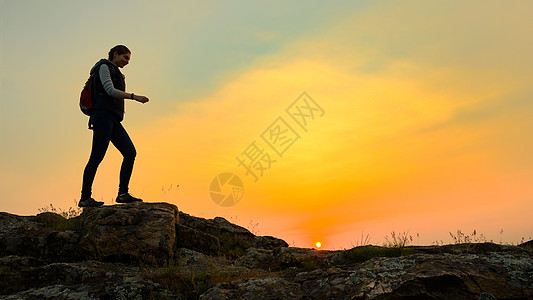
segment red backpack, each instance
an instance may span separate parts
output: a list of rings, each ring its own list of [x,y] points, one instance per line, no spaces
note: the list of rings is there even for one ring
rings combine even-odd
[[[92,70],[95,70],[90,75],[83,88],[81,92],[79,105],[81,110],[85,115],[90,116],[93,111],[94,102],[95,98],[94,92],[95,86],[95,82],[94,82],[96,75],[101,65],[104,64],[109,65],[109,63],[103,59],[95,65]]]
[[[93,98],[94,100],[92,89],[93,91],[93,83],[95,76],[96,71],[91,74],[81,92],[79,105],[81,110],[85,115],[90,116],[92,112],[93,108]]]

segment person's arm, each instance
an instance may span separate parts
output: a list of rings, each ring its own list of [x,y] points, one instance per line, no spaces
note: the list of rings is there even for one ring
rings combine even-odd
[[[115,98],[124,99],[130,99],[135,100],[142,103],[146,103],[150,100],[147,97],[139,95],[135,95],[132,93],[128,93],[114,88],[113,83],[111,79],[109,68],[106,64],[101,64],[99,71],[99,76],[105,91],[108,95]]]
[[[119,97],[115,97],[118,98],[129,99],[139,101],[137,102],[145,103],[149,101],[149,100],[147,97],[139,95],[136,95],[132,93],[127,93],[119,90]]]

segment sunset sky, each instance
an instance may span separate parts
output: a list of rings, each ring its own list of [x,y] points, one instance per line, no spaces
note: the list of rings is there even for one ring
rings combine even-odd
[[[188,214],[208,218],[221,216],[260,235],[273,235],[299,247],[313,247],[319,241],[324,249],[352,248],[368,235],[372,244],[381,245],[392,231],[412,234],[413,244],[452,243],[449,232],[480,233],[497,242],[515,243],[533,238],[533,20],[532,1],[182,1],[0,1],[0,211],[30,216],[49,204],[66,210],[79,200],[83,170],[90,154],[92,134],[78,105],[80,91],[92,66],[116,44],[125,44],[132,52],[130,64],[123,69],[128,92],[149,96],[149,104],[127,101],[124,124],[138,151],[130,187],[131,193],[147,202],[171,202]],[[111,145],[93,184],[93,197],[110,205],[116,197],[121,154]],[[241,179],[244,193],[238,204],[223,207],[211,200],[212,180],[224,172]],[[258,153],[263,173],[255,168],[257,179],[238,161],[249,158]],[[232,193],[231,186],[223,186],[221,194]]]

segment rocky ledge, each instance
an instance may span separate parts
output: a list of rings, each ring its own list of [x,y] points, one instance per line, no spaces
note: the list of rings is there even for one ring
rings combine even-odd
[[[533,266],[531,242],[518,246],[499,245],[491,243],[464,244],[439,246],[388,248],[369,245],[341,251],[319,251],[312,249],[289,247],[283,240],[266,236],[256,236],[246,229],[221,218],[203,219],[180,212],[176,206],[166,203],[138,203],[85,209],[80,216],[69,219],[49,212],[27,217],[0,212],[0,299],[486,299],[533,299]]]

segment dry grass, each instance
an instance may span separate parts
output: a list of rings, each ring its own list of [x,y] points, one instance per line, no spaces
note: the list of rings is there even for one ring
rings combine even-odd
[[[78,201],[74,200],[74,206],[72,206],[68,209],[64,210],[63,209],[54,207],[52,203],[51,203],[47,206],[46,206],[37,210],[41,213],[46,212],[52,212],[60,215],[67,219],[69,219],[74,218],[78,216],[83,212],[82,208],[77,206],[77,202]]]

